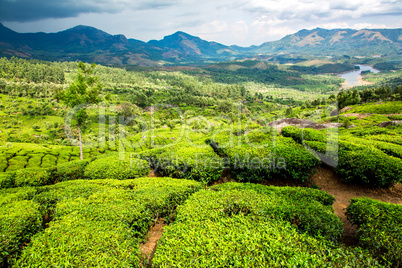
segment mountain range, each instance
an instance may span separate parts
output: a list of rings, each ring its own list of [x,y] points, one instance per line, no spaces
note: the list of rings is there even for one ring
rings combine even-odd
[[[13,56],[55,61],[69,61],[80,60],[88,62],[94,62],[109,65],[128,65],[151,66],[201,64],[248,58],[265,57],[287,54],[323,56],[338,56],[342,55],[355,56],[371,56],[375,55],[388,56],[394,58],[402,56],[402,29],[378,29],[370,30],[336,29],[330,30],[318,28],[311,30],[302,30],[294,34],[289,35],[277,41],[263,43],[262,45],[248,47],[228,46],[215,42],[210,42],[180,31],[165,37],[161,40],[153,40],[146,42],[134,39],[128,39],[123,35],[112,35],[93,27],[85,26],[79,26],[63,31],[55,33],[18,33],[6,27],[0,23],[0,57],[9,57]]]

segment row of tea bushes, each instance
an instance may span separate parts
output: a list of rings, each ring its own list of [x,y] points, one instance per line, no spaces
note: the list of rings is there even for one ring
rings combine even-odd
[[[219,179],[224,169],[224,163],[220,157],[215,153],[213,149],[202,140],[191,144],[187,142],[182,142],[174,146],[169,146],[150,150],[139,153],[142,158],[148,159],[154,169],[158,171],[163,176],[195,180],[208,184],[207,183],[213,182]]]
[[[71,161],[79,159],[79,148],[62,146],[46,146],[49,148],[34,144],[29,144],[9,143],[10,148],[6,147],[7,146],[0,147],[0,157],[1,157],[6,159],[0,171],[4,171],[8,172],[20,170],[24,168],[48,168]],[[87,159],[96,154],[96,152],[86,148],[84,154]],[[4,164],[6,168],[3,168]]]
[[[79,160],[79,147],[68,146],[48,145],[41,146],[37,144],[9,143],[0,146],[0,172],[8,172],[17,171],[26,168],[51,168],[55,166],[67,163],[71,161]],[[103,154],[108,154],[116,152],[119,146],[117,141],[114,146],[106,142],[103,147],[99,147],[83,148],[83,155],[84,159],[90,159]]]
[[[351,200],[350,204],[347,209],[347,216],[350,222],[357,226],[358,230],[357,233],[361,246],[368,249],[386,265],[390,267],[402,267],[402,205],[391,204],[374,200],[367,198],[356,198]]]
[[[109,157],[101,158],[89,163],[85,169],[84,176],[85,178],[94,179],[117,179],[121,180],[130,179],[147,176],[150,170],[148,161],[143,160],[139,159],[133,158],[129,160],[120,160],[118,156],[111,156]]]
[[[260,182],[265,179],[269,179],[275,177],[294,180],[305,181],[311,176],[319,162],[310,152],[290,138],[286,138],[276,134],[274,130],[270,130],[266,131],[259,129],[235,137],[231,131],[222,132],[210,139],[211,146],[215,148],[215,151],[226,159],[228,165],[239,181],[246,182]]]
[[[22,187],[24,188],[9,189],[0,191],[0,267],[6,267],[13,262],[18,256],[22,248],[30,239],[32,235],[43,229],[42,228],[42,215],[39,204],[31,199],[33,198],[36,193],[35,189],[28,187]]]
[[[351,249],[346,249],[336,244],[342,232],[342,225],[339,219],[333,212],[331,205],[334,199],[326,193],[311,189],[279,188],[256,185],[232,183],[228,183],[198,192],[191,196],[183,205],[178,208],[176,221],[165,228],[163,236],[159,242],[153,260],[154,267],[379,267],[377,260],[373,259],[366,251],[359,248]]]
[[[295,127],[286,127],[281,131],[284,136],[290,137],[320,153],[327,154],[328,159],[337,164],[335,171],[345,183],[355,183],[387,188],[402,180],[402,159],[400,158],[402,151],[402,146],[382,141],[370,140],[368,136],[364,138],[357,137],[347,133],[340,133],[338,140],[338,147],[327,146],[326,141],[322,135],[327,130],[300,129]],[[310,134],[304,136],[305,132]],[[328,147],[330,151],[327,151]]]
[[[42,186],[64,181],[82,179],[132,179],[147,176],[149,172],[149,162],[140,159],[120,160],[117,155],[110,156],[100,157],[94,161],[78,160],[69,162],[50,168],[27,168],[12,172],[0,173],[0,189],[7,188],[29,186]]]
[[[139,249],[140,244],[146,236],[148,229],[157,217],[163,217],[169,218],[173,216],[176,206],[182,203],[190,195],[201,188],[201,184],[195,181],[179,180],[168,178],[139,178],[141,179],[120,181],[112,180],[69,181],[45,187],[36,198],[42,202],[52,203],[56,202],[54,217],[48,228],[34,236],[30,244],[23,250],[20,258],[16,263],[15,267],[138,267],[142,259]]]
[[[373,146],[363,145],[358,141],[351,139],[347,140],[341,140],[339,148],[339,163],[335,170],[342,180],[347,183],[353,183],[364,184],[384,188],[388,188],[401,181],[402,177],[402,160],[396,157],[390,156]]]

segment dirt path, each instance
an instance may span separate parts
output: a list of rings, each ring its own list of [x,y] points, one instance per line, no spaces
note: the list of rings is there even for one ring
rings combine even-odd
[[[356,197],[367,197],[378,200],[402,205],[402,185],[399,184],[390,189],[377,189],[356,185],[348,185],[342,182],[336,174],[332,170],[321,167],[317,171],[317,173],[313,175],[311,179],[320,187],[320,189],[334,196],[336,200],[333,206],[335,213],[343,221],[345,228],[344,243],[350,245],[356,244],[355,235],[356,229],[348,221],[345,214],[350,199]]]
[[[141,244],[140,250],[143,255],[146,256],[147,262],[148,260],[148,265],[144,267],[151,267],[152,265],[152,259],[154,254],[156,250],[157,244],[160,239],[162,236],[163,232],[163,228],[167,225],[164,220],[165,219],[158,219],[158,220],[155,224],[150,230],[148,234],[148,239],[145,244]]]
[[[159,171],[151,170],[150,171],[148,177],[161,177],[161,175],[157,172]]]

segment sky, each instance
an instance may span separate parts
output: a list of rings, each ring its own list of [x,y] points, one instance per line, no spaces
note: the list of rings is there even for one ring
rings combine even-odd
[[[329,29],[340,28],[367,29],[384,28],[402,28],[402,0],[251,0],[100,0],[0,0],[0,22],[17,32],[57,32],[79,25],[93,26],[111,34],[123,34],[128,38],[132,38],[144,41],[154,39],[158,40],[177,31],[183,31],[209,41],[214,41],[227,45],[238,45],[242,46],[259,45],[265,42],[278,40],[286,35],[294,33],[302,29],[313,29],[317,27]]]

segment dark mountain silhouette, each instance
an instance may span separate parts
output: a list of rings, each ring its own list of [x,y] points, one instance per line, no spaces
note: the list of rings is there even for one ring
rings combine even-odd
[[[207,41],[180,31],[165,37],[161,40],[153,40],[146,42],[134,39],[128,39],[123,35],[112,35],[93,27],[79,25],[67,30],[55,33],[18,33],[0,24],[0,56],[9,57],[13,56],[46,60],[80,60],[111,65],[125,65],[158,66],[166,64],[201,64],[205,62],[214,62],[225,61],[264,55],[274,55],[290,53],[309,55],[347,55],[354,56],[377,55],[375,54],[397,57],[401,56],[402,29],[387,29],[365,30],[339,29],[329,30],[319,28],[311,30],[302,30],[294,34],[286,36],[280,40],[249,47],[227,46],[214,42]]]

